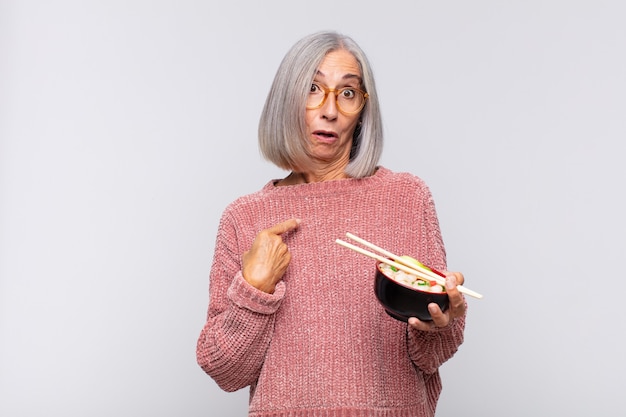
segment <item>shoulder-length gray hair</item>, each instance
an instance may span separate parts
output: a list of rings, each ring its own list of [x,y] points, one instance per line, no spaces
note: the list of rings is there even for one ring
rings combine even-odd
[[[382,122],[372,69],[363,51],[351,38],[335,32],[318,32],[301,39],[290,49],[279,66],[262,112],[258,130],[260,151],[265,158],[281,168],[296,171],[306,170],[311,162],[308,152],[308,143],[305,119],[306,101],[314,75],[325,56],[330,52],[344,48],[356,58],[362,74],[362,87],[369,95],[364,108],[360,115],[360,125],[355,129],[349,163],[345,171],[351,177],[360,178],[372,175],[379,161],[382,152],[383,138]]]

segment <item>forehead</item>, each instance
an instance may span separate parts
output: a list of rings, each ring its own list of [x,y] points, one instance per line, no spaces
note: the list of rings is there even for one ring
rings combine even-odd
[[[352,53],[344,49],[339,49],[328,53],[321,62],[318,68],[318,75],[335,78],[358,77],[360,80],[362,76],[359,63]]]

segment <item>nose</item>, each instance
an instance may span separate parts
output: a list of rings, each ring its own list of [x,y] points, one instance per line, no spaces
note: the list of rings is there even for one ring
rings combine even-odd
[[[321,116],[328,120],[332,120],[336,119],[338,115],[338,111],[336,98],[336,94],[334,90],[330,90],[327,94],[326,100],[321,109]]]

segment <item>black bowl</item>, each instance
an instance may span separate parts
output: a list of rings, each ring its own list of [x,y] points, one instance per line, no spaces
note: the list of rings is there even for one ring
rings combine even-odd
[[[375,294],[378,300],[390,316],[401,321],[408,321],[408,317],[415,317],[423,321],[431,321],[432,319],[427,307],[431,303],[437,303],[443,312],[448,308],[449,300],[447,293],[436,293],[424,291],[418,289],[401,283],[387,276],[380,270],[379,263],[376,264],[375,287]]]

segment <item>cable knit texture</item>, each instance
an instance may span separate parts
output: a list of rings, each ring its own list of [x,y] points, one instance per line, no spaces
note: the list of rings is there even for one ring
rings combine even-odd
[[[350,179],[277,187],[273,180],[256,193],[239,198],[227,207],[220,221],[210,277],[208,317],[197,343],[197,361],[224,391],[234,391],[250,386],[249,417],[410,417],[433,416],[442,387],[438,368],[455,353],[463,340],[465,318],[456,318],[450,325],[435,332],[420,332],[386,314],[374,295],[374,273],[376,261],[336,244],[335,240],[351,232],[394,253],[411,255],[438,269],[446,269],[445,252],[433,201],[429,190],[422,180],[411,174],[393,172],[381,166],[374,175],[363,179]],[[293,257],[286,273],[273,294],[264,293],[250,286],[241,275],[241,256],[251,246],[257,232],[290,218],[299,218],[303,221],[298,229],[282,236]]]

